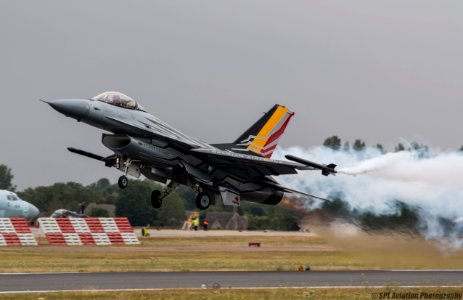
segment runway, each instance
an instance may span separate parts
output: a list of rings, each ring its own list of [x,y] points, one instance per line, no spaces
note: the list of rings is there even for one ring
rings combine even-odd
[[[236,288],[265,287],[325,287],[360,286],[459,286],[463,285],[463,270],[453,271],[437,271],[425,270],[423,271],[317,271],[295,272],[151,272],[116,273],[46,273],[24,274],[0,274],[0,293],[19,292],[84,290],[117,290],[183,288],[201,288],[204,283],[207,287]]]

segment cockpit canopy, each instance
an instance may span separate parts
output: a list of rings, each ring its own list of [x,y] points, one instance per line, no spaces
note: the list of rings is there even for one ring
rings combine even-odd
[[[108,91],[100,94],[92,98],[94,100],[101,101],[106,103],[124,108],[143,111],[146,111],[142,106],[138,104],[135,100],[128,96],[122,93],[114,91]]]

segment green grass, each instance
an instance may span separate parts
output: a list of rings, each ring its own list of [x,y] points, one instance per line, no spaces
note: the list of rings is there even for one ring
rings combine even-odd
[[[270,236],[201,236],[197,237],[162,237],[140,238],[143,246],[169,247],[174,246],[246,246],[250,243],[255,242],[259,242],[264,246],[303,246],[322,245],[326,245],[326,243],[321,237],[315,236]]]
[[[211,289],[198,290],[184,289],[152,291],[109,292],[68,292],[0,295],[0,299],[48,300],[61,299],[79,299],[100,300],[107,299],[111,300],[128,299],[159,299],[172,300],[177,299],[182,300],[205,299],[234,299],[238,300],[253,299],[314,299],[374,299],[373,295],[378,295],[378,293],[423,293],[463,293],[463,287],[459,288],[445,288],[441,287],[415,288],[385,287],[387,288],[350,288],[346,289],[332,288],[289,288],[267,289],[219,289],[215,290]]]
[[[339,251],[277,251],[273,248],[265,251],[265,247],[277,247],[281,246],[292,247],[303,246],[305,247],[327,245],[321,238],[292,236],[282,237],[257,237],[184,237],[144,238],[142,246],[72,246],[4,247],[0,248],[0,272],[58,272],[151,271],[247,271],[295,270],[300,265],[309,266],[314,270],[394,269],[463,269],[463,253],[443,253],[431,247],[425,242],[415,241],[411,244],[404,243],[400,244],[392,238],[392,244],[373,248],[351,248],[347,246],[336,246]],[[262,249],[247,249],[248,242],[261,242]],[[201,250],[195,249],[194,246],[200,246]]]
[[[267,246],[271,247],[278,246],[303,246],[326,245],[326,242],[321,237],[315,236],[265,236],[258,235],[254,236],[207,236],[175,237],[139,237],[141,244],[137,247],[177,247],[200,246],[227,246],[246,247],[250,243],[259,242],[263,246]],[[40,246],[48,245],[47,239],[41,237],[37,240]]]
[[[198,252],[133,252],[129,251],[119,252],[94,252],[90,250],[85,252],[59,251],[48,252],[26,251],[2,251],[0,261],[0,272],[55,272],[78,271],[84,272],[121,271],[191,271],[220,270],[295,270],[298,265],[313,263],[318,266],[331,265],[333,261],[339,261],[338,254],[294,252],[263,252],[259,251],[253,252],[204,251]]]

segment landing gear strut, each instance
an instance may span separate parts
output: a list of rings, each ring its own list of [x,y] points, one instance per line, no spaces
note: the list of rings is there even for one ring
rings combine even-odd
[[[124,167],[124,175],[121,176],[118,180],[118,186],[122,189],[128,188],[127,187],[129,182],[128,181],[127,175],[129,171],[129,169],[133,161],[132,159],[127,159],[124,163],[123,161]],[[117,169],[121,170],[121,164],[122,158],[120,157],[116,157],[115,164],[115,165]]]
[[[166,187],[162,192],[158,190],[154,190],[151,195],[151,203],[154,208],[160,208],[162,204],[163,199],[169,195],[177,186],[178,185],[176,182],[170,181],[169,182]]]
[[[128,178],[124,175],[120,177],[119,176],[118,183],[119,188],[123,189],[127,188],[128,184]]]

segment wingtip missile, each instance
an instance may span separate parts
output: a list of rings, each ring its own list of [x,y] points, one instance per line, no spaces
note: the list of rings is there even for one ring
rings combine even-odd
[[[337,165],[336,164],[332,164],[324,165],[320,164],[307,160],[306,160],[289,154],[284,156],[289,160],[317,169],[321,170],[322,171],[322,175],[327,176],[331,174],[334,175],[338,172],[335,169]]]
[[[71,147],[68,147],[67,150],[73,153],[77,154],[91,158],[102,161],[104,161],[104,157],[96,154],[91,153],[86,151]]]

